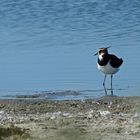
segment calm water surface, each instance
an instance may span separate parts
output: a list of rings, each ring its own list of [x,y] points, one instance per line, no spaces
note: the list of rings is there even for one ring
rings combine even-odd
[[[113,47],[109,49],[109,51],[116,54],[124,59],[124,63],[119,72],[114,77],[113,85],[114,83],[115,94],[120,96],[127,95],[140,95],[140,75],[139,71],[140,67],[139,63],[140,57],[140,1],[138,0],[93,0],[25,0],[1,0],[0,3],[0,90],[1,96],[8,94],[14,94],[20,91],[19,93],[30,91],[66,90],[77,90],[75,91],[83,90],[85,91],[90,90],[90,94],[94,96],[103,95],[104,91],[102,86],[103,74],[98,71],[96,67],[96,62],[97,58],[93,56],[99,47],[102,47],[110,45]],[[111,86],[109,77],[107,80],[107,87]]]

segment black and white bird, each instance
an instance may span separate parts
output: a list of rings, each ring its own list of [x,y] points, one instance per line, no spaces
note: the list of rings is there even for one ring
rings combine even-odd
[[[94,55],[98,55],[97,66],[99,70],[105,74],[104,81],[103,80],[103,84],[105,91],[106,96],[107,94],[107,92],[105,86],[106,77],[107,75],[111,75],[111,95],[113,95],[112,81],[113,75],[114,74],[118,72],[121,65],[122,65],[123,61],[123,59],[122,58],[118,58],[118,57],[112,54],[109,54],[108,52],[108,48],[109,48],[111,47],[108,47],[104,48],[99,48],[98,52]]]

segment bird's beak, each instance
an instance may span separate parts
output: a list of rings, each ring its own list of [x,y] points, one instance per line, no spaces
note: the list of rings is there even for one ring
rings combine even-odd
[[[98,55],[98,53],[95,53],[94,56]]]

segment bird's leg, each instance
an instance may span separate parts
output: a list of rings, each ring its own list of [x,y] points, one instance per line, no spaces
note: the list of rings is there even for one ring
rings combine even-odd
[[[107,91],[105,85],[106,78],[106,74],[105,73],[104,82],[103,80],[103,85],[105,93],[105,95],[107,95]]]
[[[103,84],[104,88],[105,87],[106,75],[105,73]]]
[[[113,96],[113,93],[112,82],[113,75],[111,73],[111,96]]]

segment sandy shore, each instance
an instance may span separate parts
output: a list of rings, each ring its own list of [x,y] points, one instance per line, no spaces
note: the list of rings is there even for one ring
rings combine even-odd
[[[30,99],[32,100],[22,100],[24,99],[19,100],[13,99],[15,100],[0,100],[0,140],[61,140],[140,140],[140,97],[103,97],[98,100],[82,100],[60,101],[36,100]]]

